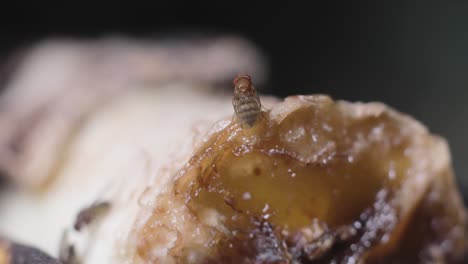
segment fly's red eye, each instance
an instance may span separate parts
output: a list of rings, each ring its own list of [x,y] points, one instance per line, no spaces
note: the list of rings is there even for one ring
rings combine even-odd
[[[240,81],[244,79],[245,80],[249,83],[251,83],[251,79],[252,80],[250,76],[248,75],[239,75],[234,79],[233,84],[235,85]]]
[[[251,81],[250,76],[246,76],[242,75],[243,76],[238,76],[234,81],[234,85],[235,91],[237,91],[243,93],[247,92],[247,91],[251,90],[252,86],[252,82]]]

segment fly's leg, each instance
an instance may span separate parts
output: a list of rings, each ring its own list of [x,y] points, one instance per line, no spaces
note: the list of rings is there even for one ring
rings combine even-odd
[[[242,121],[239,122],[240,126],[240,129],[242,137],[244,137],[243,130],[244,132],[244,125]]]
[[[266,119],[265,113],[269,111],[269,110],[264,107],[261,103],[259,98],[258,96],[256,101],[258,109],[260,109],[260,115],[268,125],[269,123],[269,121],[267,117]],[[266,111],[263,111],[264,110]]]
[[[235,118],[237,117],[237,107],[238,109],[237,101],[234,97],[232,100],[233,107],[234,109],[234,113],[232,117],[231,123],[233,123]],[[241,119],[237,118],[239,126],[240,126],[241,130],[242,137],[243,135],[244,137],[243,132],[243,123]]]
[[[234,109],[234,113],[231,120],[231,123],[233,123],[235,118],[237,115],[237,102],[234,97],[232,100],[233,107]]]
[[[266,116],[265,115],[266,112],[262,111],[261,110],[260,115],[264,120],[268,125],[270,122]]]

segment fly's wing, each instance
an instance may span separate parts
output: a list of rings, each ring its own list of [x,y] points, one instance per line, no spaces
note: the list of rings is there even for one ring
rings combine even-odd
[[[260,117],[263,118],[266,122],[270,122],[268,120],[265,116],[265,112],[268,112],[268,109],[267,109],[262,105],[258,94],[256,92],[255,97],[255,99],[256,105],[260,112]],[[263,110],[265,111],[262,111]]]
[[[235,97],[235,95],[232,100],[232,103],[235,110],[237,113],[237,101]]]
[[[235,97],[235,95],[232,100],[233,108],[234,108],[234,112],[232,116],[231,122],[233,122],[237,114],[237,101]]]
[[[266,108],[262,106],[259,96],[256,92],[255,94],[255,101],[257,109],[261,110],[260,111],[260,113],[262,109],[266,110],[267,112],[267,109]]]
[[[261,112],[263,112],[260,110],[263,110],[267,112],[268,110],[268,109],[264,107],[261,103],[258,93],[255,92],[255,97],[256,105]]]

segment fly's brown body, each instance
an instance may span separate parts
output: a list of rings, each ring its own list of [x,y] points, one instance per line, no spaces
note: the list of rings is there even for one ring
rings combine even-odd
[[[232,101],[234,108],[236,116],[243,126],[244,125],[251,127],[254,125],[261,113],[261,105],[259,97],[252,83],[251,77],[247,75],[240,75],[233,81],[234,85],[234,97]]]

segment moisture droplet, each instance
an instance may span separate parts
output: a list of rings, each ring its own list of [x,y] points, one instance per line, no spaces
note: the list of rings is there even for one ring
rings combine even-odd
[[[289,168],[288,167],[288,172],[292,178],[296,177],[296,173],[291,170],[293,169]]]
[[[245,200],[250,200],[252,197],[250,193],[251,192],[245,192],[244,194],[243,192],[242,198]]]
[[[360,222],[356,221],[356,223],[355,221],[353,225],[355,229],[361,229],[362,225]]]

